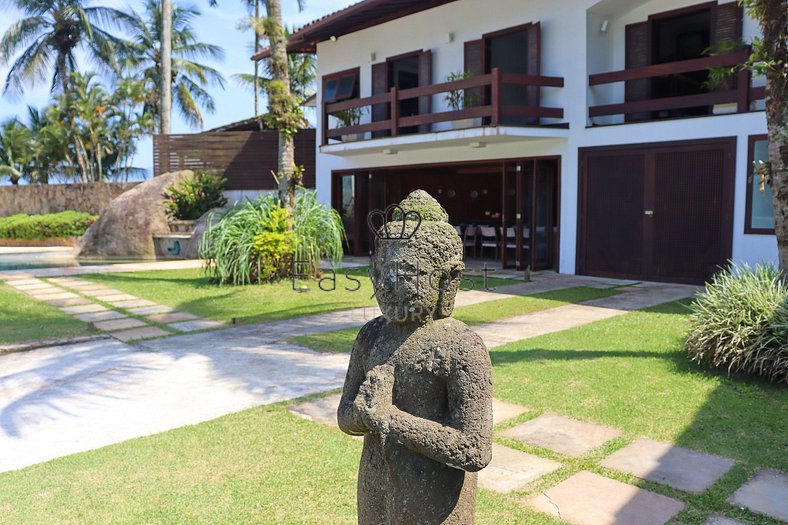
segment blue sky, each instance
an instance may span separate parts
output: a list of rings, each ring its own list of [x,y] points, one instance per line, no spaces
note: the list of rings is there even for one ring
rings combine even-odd
[[[249,59],[252,39],[251,32],[239,30],[238,25],[247,15],[245,3],[240,0],[219,0],[219,7],[210,8],[207,0],[193,0],[188,2],[181,0],[185,4],[197,6],[204,13],[195,22],[196,33],[202,40],[223,47],[226,58],[221,62],[207,62],[217,68],[227,80],[224,90],[217,87],[208,88],[216,101],[216,111],[212,114],[204,114],[205,130],[224,124],[253,116],[253,94],[231,79],[232,74],[253,72],[252,63]],[[298,27],[324,15],[352,4],[355,0],[307,0],[304,11],[298,12],[296,0],[282,0],[285,24]],[[26,105],[41,107],[49,102],[49,84],[41,84],[26,91],[23,96],[12,97],[6,96],[0,97],[0,121],[17,116],[26,119]],[[148,169],[152,167],[152,140],[148,138],[141,141],[135,162],[136,166]],[[0,34],[4,34],[9,25],[20,17],[20,12],[9,6],[10,2],[0,2]],[[120,8],[130,7],[138,11],[143,11],[143,2],[132,0],[111,0],[102,2],[93,2],[86,5],[104,5]],[[173,133],[187,133],[199,131],[189,127],[174,109],[173,114]],[[4,83],[9,68],[0,64],[0,82]],[[83,60],[79,67],[84,71],[87,65]]]

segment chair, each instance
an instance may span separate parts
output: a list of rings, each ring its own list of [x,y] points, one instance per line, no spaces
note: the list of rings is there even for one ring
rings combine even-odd
[[[462,231],[462,227],[458,225],[456,225],[454,226],[455,230],[462,239],[462,237],[463,232]]]
[[[498,237],[497,232],[495,227],[482,226],[480,227],[481,235],[481,251],[482,259],[484,256],[484,248],[493,248],[494,250],[496,261],[498,258],[498,252],[499,248]]]
[[[466,226],[462,236],[463,242],[463,246],[464,252],[467,252],[468,248],[471,248],[474,259],[477,257],[478,231],[477,227],[473,225]]]
[[[516,249],[517,246],[516,241],[516,235],[514,227],[507,227],[505,237],[505,249]]]

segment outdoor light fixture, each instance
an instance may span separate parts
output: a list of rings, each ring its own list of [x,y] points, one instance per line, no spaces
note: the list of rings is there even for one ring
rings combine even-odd
[[[450,43],[454,42],[455,36],[453,32],[449,32],[446,36],[446,43]]]
[[[370,60],[371,62],[375,62],[377,59],[377,54],[374,52],[373,51],[370,55]]]
[[[600,30],[602,33],[606,33],[608,28],[609,23],[608,19],[604,19],[601,25]]]
[[[475,142],[472,142],[468,145],[472,148],[482,148],[486,147],[486,144],[482,142],[477,142],[479,141]]]
[[[398,153],[399,152],[395,149],[383,149],[382,152],[383,154],[388,155],[394,155]]]
[[[332,42],[336,42],[337,41],[337,37],[333,35],[330,37],[330,41]]]

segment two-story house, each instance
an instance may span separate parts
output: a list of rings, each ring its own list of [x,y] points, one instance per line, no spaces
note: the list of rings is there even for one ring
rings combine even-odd
[[[289,51],[317,53],[319,74],[316,179],[320,199],[341,211],[354,254],[368,254],[372,240],[366,221],[367,212],[397,202],[415,188],[425,189],[438,199],[465,235],[498,234],[480,246],[507,266],[636,279],[700,283],[729,260],[752,263],[777,260],[769,187],[752,175],[752,163],[766,156],[763,82],[745,70],[721,76],[721,69],[743,63],[758,26],[734,1],[657,0],[365,0],[302,27],[289,38]]]

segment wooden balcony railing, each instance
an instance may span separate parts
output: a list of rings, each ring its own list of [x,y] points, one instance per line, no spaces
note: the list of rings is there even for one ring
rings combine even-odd
[[[343,136],[388,131],[390,136],[395,137],[400,134],[401,128],[406,128],[467,119],[484,118],[488,119],[489,124],[495,126],[501,124],[503,116],[522,117],[540,120],[541,118],[562,119],[564,114],[562,108],[541,107],[536,105],[507,105],[503,103],[502,85],[516,85],[540,89],[544,87],[563,88],[565,79],[559,77],[506,74],[495,68],[491,73],[466,79],[403,90],[393,87],[390,92],[364,98],[352,99],[323,105],[322,132],[323,145],[328,144],[329,139],[339,139]],[[459,110],[434,112],[409,116],[399,116],[400,105],[403,101],[445,93],[457,90],[486,90],[489,94],[485,104]],[[388,118],[384,120],[376,120],[372,122],[336,128],[329,128],[329,116],[338,112],[382,105],[386,105]]]
[[[594,106],[589,107],[589,117],[596,117],[657,111],[675,110],[720,104],[737,103],[737,112],[748,112],[751,102],[764,98],[764,88],[751,88],[751,72],[744,67],[735,73],[736,83],[735,89],[687,95],[658,98]],[[719,67],[731,67],[743,64],[748,60],[750,49],[743,49],[730,53],[700,58],[590,75],[588,85],[593,86],[613,83],[657,78],[666,76],[707,70]]]

